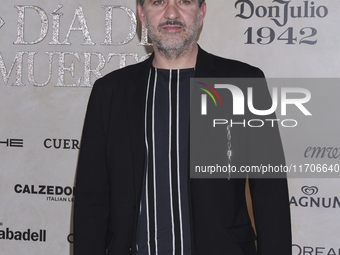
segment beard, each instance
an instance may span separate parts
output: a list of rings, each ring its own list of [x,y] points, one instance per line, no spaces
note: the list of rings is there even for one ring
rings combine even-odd
[[[145,20],[148,31],[149,36],[152,42],[159,52],[169,59],[175,59],[181,56],[186,54],[192,47],[196,42],[197,37],[199,28],[199,15],[198,15],[195,22],[192,26],[188,27],[184,22],[177,20],[167,20],[159,24],[157,27],[149,25],[146,19]],[[165,33],[162,30],[163,26],[167,25],[174,25],[182,27],[182,31],[176,32]]]

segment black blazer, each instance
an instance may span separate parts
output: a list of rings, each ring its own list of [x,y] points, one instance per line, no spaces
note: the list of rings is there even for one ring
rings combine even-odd
[[[83,131],[76,178],[76,190],[74,210],[74,255],[102,255],[106,254],[117,255],[126,255],[135,254],[136,231],[144,168],[145,153],[144,134],[144,109],[147,79],[153,56],[146,61],[115,71],[96,81],[89,100]],[[192,240],[192,255],[250,255],[254,254],[267,255],[291,255],[291,226],[287,183],[286,179],[250,179],[249,181],[255,219],[257,238],[257,253],[254,244],[256,237],[248,215],[245,197],[245,179],[231,178],[231,180],[223,179],[188,179]],[[261,163],[284,164],[282,145],[276,128],[265,128],[255,129],[245,128],[240,133],[233,133],[233,162],[238,165],[260,165]],[[195,77],[264,77],[259,69],[240,62],[221,58],[208,53],[199,48],[195,72]],[[270,101],[267,89],[265,85],[262,89],[266,103]]]

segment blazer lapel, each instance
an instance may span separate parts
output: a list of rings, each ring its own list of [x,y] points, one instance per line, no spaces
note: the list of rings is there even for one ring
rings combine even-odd
[[[144,139],[145,121],[144,114],[145,116],[145,104],[147,83],[150,69],[152,64],[153,53],[147,60],[141,63],[136,65],[133,73],[131,73],[130,83],[126,84],[126,94],[127,98],[126,98],[128,113],[128,125],[130,137],[130,142],[132,154],[133,167],[134,181],[136,199],[139,200],[140,192],[142,187],[142,183],[145,165],[145,143]]]
[[[205,51],[199,46],[197,47],[199,47],[196,64],[195,69],[195,78],[200,78],[200,77],[204,78],[211,77],[212,73],[215,68],[215,65],[213,59],[210,54]]]

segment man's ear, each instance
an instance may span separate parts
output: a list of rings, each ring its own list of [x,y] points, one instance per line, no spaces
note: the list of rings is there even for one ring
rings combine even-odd
[[[203,24],[203,21],[206,14],[206,7],[207,9],[206,4],[206,2],[203,2],[200,8],[199,16],[200,26],[200,28]]]
[[[139,3],[137,7],[138,7],[138,12],[139,18],[141,22],[141,24],[144,25],[142,26],[146,28],[145,20],[144,9],[143,11],[143,6]]]

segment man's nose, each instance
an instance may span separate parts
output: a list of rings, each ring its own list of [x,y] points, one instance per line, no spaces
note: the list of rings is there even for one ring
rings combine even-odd
[[[169,2],[169,3],[166,7],[165,14],[165,18],[170,20],[174,20],[179,18],[180,15],[177,4],[175,3]]]

